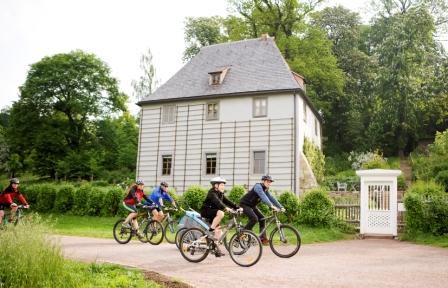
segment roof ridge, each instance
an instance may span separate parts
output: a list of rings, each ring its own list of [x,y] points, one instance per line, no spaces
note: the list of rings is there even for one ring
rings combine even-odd
[[[265,39],[264,39],[261,37],[257,38],[254,38],[244,39],[236,41],[230,41],[219,43],[209,45],[201,47],[200,50],[218,46],[239,44],[243,42],[250,42],[258,40],[263,41],[271,40],[271,41],[275,42],[273,37],[269,37]]]

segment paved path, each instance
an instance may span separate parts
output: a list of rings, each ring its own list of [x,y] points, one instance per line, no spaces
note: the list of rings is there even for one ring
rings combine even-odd
[[[119,245],[114,240],[64,236],[59,239],[66,257],[90,261],[108,262],[137,267],[147,270],[158,272],[179,279],[196,287],[252,287],[376,287],[448,287],[448,249],[430,247],[392,240],[376,239],[341,241],[331,243],[304,245],[295,257],[288,259],[282,259],[275,256],[268,247],[264,247],[263,256],[255,266],[244,268],[237,266],[228,255],[219,259],[211,255],[201,263],[196,264],[185,261],[173,245],[165,244],[154,246],[133,241],[125,245]]]

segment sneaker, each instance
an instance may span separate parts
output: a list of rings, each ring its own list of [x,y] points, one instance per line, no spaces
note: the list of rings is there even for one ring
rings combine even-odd
[[[265,238],[261,238],[263,239],[260,239],[263,246],[268,246],[269,244],[269,240]]]
[[[215,254],[215,257],[220,257],[225,256],[225,253],[224,253],[220,250],[218,246],[215,246],[214,250]]]
[[[130,229],[131,227],[132,226],[128,223],[123,223],[122,226],[123,228]]]
[[[137,237],[140,239],[144,239],[145,237],[145,235],[143,233],[139,232],[137,232]]]

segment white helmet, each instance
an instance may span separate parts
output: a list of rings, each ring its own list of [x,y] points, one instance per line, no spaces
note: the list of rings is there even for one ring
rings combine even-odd
[[[225,179],[222,177],[219,176],[212,178],[210,181],[211,184],[213,185],[217,183],[220,184],[220,183],[224,183],[224,184],[226,183],[226,179]]]

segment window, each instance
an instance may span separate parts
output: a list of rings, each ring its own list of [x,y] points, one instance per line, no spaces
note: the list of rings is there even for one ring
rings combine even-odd
[[[172,155],[163,155],[162,158],[162,175],[171,175],[172,157]]]
[[[267,98],[255,98],[253,101],[253,117],[266,117],[267,115]]]
[[[162,123],[165,124],[170,124],[175,122],[176,114],[176,106],[174,105],[165,105],[164,107],[163,105],[162,116]]]
[[[220,82],[221,72],[216,72],[214,73],[210,73],[210,84],[212,85],[216,85],[220,84]]]
[[[218,120],[219,118],[219,108],[218,103],[209,103],[205,106],[207,107],[206,115],[206,119],[209,120]]]
[[[206,153],[206,174],[208,175],[212,175],[216,174],[217,160],[217,154],[215,153]]]
[[[256,174],[265,174],[265,151],[254,151],[254,168],[253,173]]]
[[[304,122],[307,122],[307,106],[305,101],[303,101],[303,116]]]

